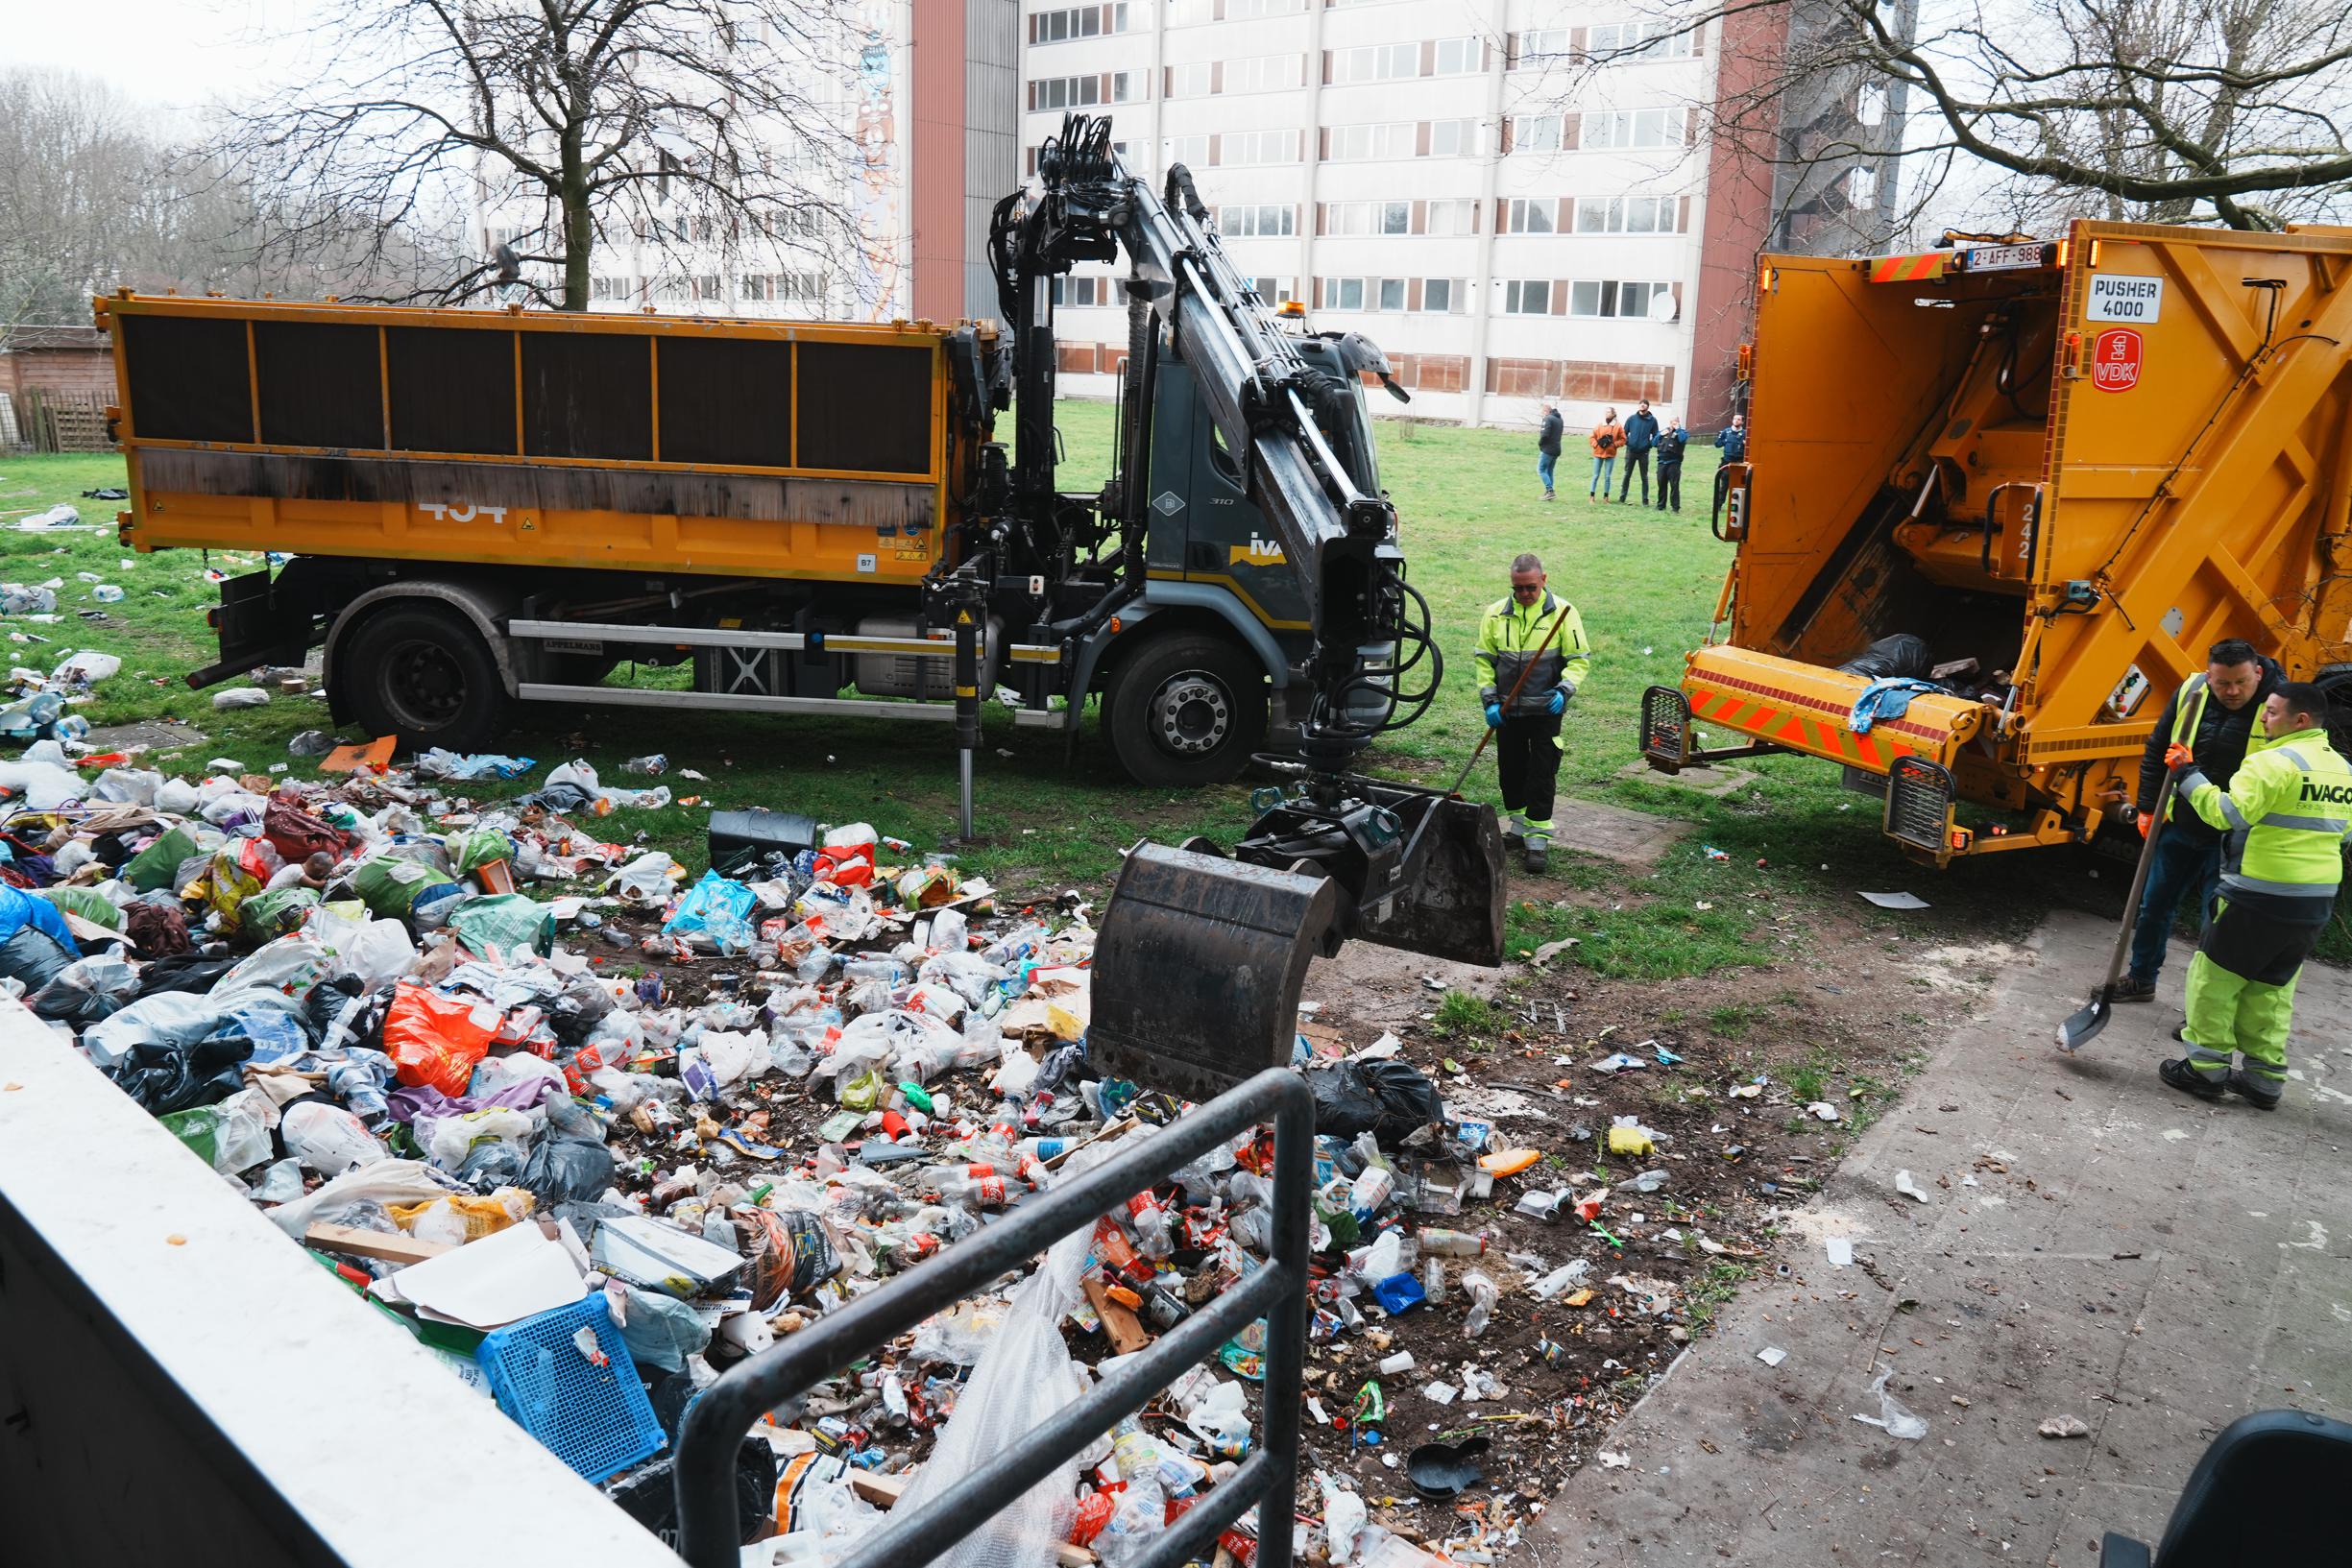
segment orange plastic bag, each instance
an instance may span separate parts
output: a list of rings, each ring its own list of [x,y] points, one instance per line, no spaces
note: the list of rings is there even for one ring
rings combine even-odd
[[[401,1084],[431,1087],[453,1098],[464,1096],[474,1067],[484,1056],[503,1019],[491,1004],[443,997],[423,986],[400,981],[387,1012],[383,1032],[383,1049],[392,1059]]]

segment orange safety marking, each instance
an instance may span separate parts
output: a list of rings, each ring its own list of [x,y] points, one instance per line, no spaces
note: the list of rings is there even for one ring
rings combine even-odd
[[[1834,714],[1842,726],[1846,714],[1807,695],[1743,680],[1739,678],[1709,670],[1693,672],[1689,679],[1730,687],[1792,703],[1816,712]],[[1918,736],[1939,745],[1951,737],[1950,730],[1928,726],[1906,718],[1878,720],[1871,733],[1889,729]]]
[[[1949,251],[1917,254],[1874,258],[1869,277],[1870,282],[1903,282],[1918,281],[1940,277],[1947,269],[1952,254]]]
[[[1926,755],[1917,748],[1891,744],[1883,752],[1872,734],[1862,735],[1800,714],[1784,714],[1765,705],[1748,702],[1731,694],[1701,692],[1691,703],[1694,715],[1803,748],[1839,756],[1882,771],[1898,756],[1910,751]]]

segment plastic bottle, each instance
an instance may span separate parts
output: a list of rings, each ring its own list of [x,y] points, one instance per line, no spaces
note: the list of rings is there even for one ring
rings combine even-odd
[[[1148,1190],[1129,1198],[1127,1207],[1137,1240],[1138,1250],[1146,1257],[1159,1259],[1170,1257],[1175,1249],[1168,1217],[1155,1195]]]
[[[1417,1232],[1420,1249],[1424,1254],[1447,1257],[1481,1257],[1488,1250],[1489,1239],[1485,1232],[1472,1233],[1434,1227],[1425,1227]]]
[[[1465,1317],[1465,1333],[1468,1338],[1476,1339],[1482,1336],[1490,1325],[1492,1311],[1498,1299],[1499,1290],[1495,1282],[1483,1270],[1474,1268],[1465,1271],[1460,1282],[1463,1290],[1470,1298],[1472,1303]]]
[[[1093,1547],[1098,1556],[1112,1568],[1138,1560],[1166,1526],[1166,1497],[1159,1476],[1158,1447],[1135,1417],[1129,1414],[1114,1427],[1113,1456],[1126,1488],[1120,1503]]]
[[[1001,968],[1011,968],[1021,960],[1035,953],[1050,934],[1046,927],[1037,923],[1031,923],[1012,929],[981,951],[984,960]]]
[[[991,1174],[960,1178],[941,1184],[941,1196],[950,1204],[964,1209],[987,1209],[1002,1208],[1008,1198],[1006,1178]]]

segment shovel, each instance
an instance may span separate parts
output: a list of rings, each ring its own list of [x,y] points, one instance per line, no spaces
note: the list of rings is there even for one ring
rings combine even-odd
[[[2088,1003],[2065,1020],[2058,1027],[2056,1044],[2061,1051],[2073,1053],[2098,1034],[2110,1019],[2115,992],[2125,963],[2154,850],[2165,826],[2169,807],[2174,797],[2174,776],[2168,771],[2153,809],[2154,818],[2141,852],[2105,981],[2095,989]]]

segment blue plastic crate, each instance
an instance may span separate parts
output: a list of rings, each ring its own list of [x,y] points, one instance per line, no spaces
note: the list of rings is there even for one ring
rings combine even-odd
[[[532,1316],[489,1333],[475,1353],[501,1410],[586,1480],[596,1484],[656,1454],[667,1442],[619,1331],[611,1320],[603,1295],[596,1292],[572,1305]],[[600,1369],[583,1355],[572,1340],[582,1326],[592,1327],[610,1363]]]

